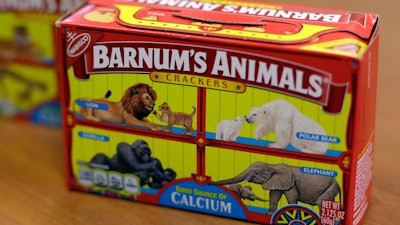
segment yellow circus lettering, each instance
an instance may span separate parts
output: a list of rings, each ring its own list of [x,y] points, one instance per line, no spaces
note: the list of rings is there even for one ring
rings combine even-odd
[[[194,75],[182,74],[166,72],[151,72],[150,75],[150,79],[155,82],[166,83],[176,84],[189,86],[200,87],[211,89],[221,90],[239,93],[245,92],[246,88],[244,84],[239,82],[220,79],[210,77],[206,77]]]

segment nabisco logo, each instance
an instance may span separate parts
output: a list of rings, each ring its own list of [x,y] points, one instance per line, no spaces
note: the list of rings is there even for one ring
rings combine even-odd
[[[70,41],[67,48],[67,55],[70,57],[75,57],[80,55],[86,51],[86,50],[89,46],[91,42],[91,37],[89,34],[85,33],[80,34],[78,35],[75,33],[69,33],[67,34],[68,38],[68,41]]]

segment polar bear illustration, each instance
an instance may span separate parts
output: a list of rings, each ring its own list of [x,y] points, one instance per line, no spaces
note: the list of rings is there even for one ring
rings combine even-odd
[[[245,121],[246,121],[246,116],[239,116],[232,120],[223,120],[218,123],[216,131],[216,139],[218,140],[231,141],[236,141],[237,138]]]
[[[325,130],[316,122],[303,114],[296,108],[285,100],[280,99],[280,100],[271,101],[260,107],[253,107],[247,117],[247,122],[251,124],[256,124],[258,125],[254,133],[256,140],[259,140],[269,132],[274,132],[276,135],[276,142],[268,145],[268,147],[275,148],[284,148],[291,144],[296,148],[305,153],[321,154],[325,154],[329,143],[323,142],[300,139],[296,137],[296,133],[306,133],[316,135],[325,136],[326,134]]]

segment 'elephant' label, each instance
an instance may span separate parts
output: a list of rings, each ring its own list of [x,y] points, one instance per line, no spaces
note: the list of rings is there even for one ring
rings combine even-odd
[[[339,174],[335,171],[331,170],[327,170],[315,168],[303,167],[301,167],[300,170],[301,172],[309,174],[314,174],[324,176],[335,177]]]

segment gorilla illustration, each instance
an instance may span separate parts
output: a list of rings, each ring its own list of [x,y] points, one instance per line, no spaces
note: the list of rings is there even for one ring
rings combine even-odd
[[[117,145],[117,152],[114,156],[110,158],[106,155],[102,153],[97,154],[90,160],[89,166],[119,172],[123,174],[128,173],[136,175],[140,178],[141,186],[148,185],[153,188],[161,188],[162,186],[176,178],[176,172],[171,168],[164,169],[161,163],[158,159],[151,156],[151,151],[147,143],[143,140],[136,140],[132,145],[122,142]]]

